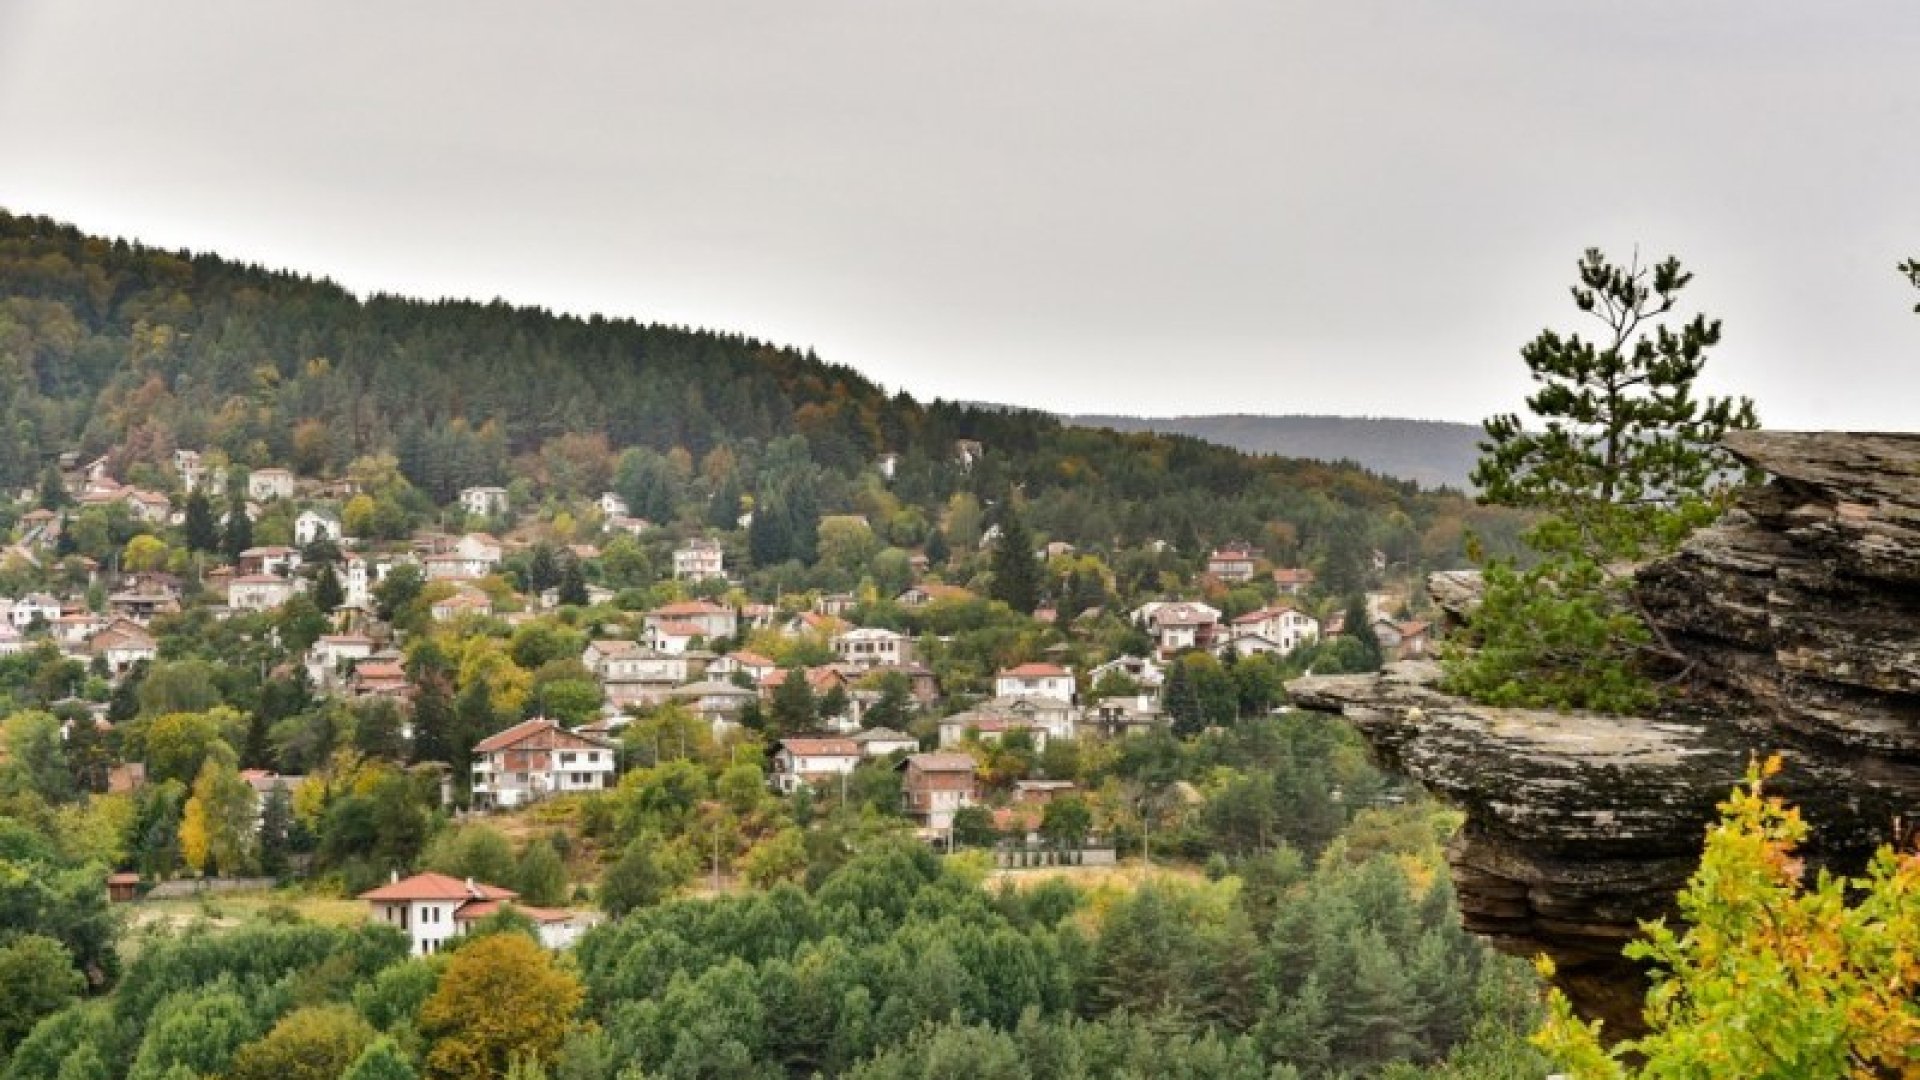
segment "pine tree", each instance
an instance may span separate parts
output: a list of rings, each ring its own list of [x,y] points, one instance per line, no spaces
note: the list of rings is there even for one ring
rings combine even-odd
[[[563,561],[557,586],[559,604],[584,607],[590,602],[586,581],[579,559],[570,557]]]
[[[930,567],[937,568],[946,566],[951,561],[951,550],[944,531],[936,524],[929,531],[925,541],[925,554]]]
[[[278,876],[286,871],[293,820],[290,796],[284,784],[277,781],[264,798],[260,820],[259,845],[261,869],[268,875]]]
[[[189,550],[196,552],[210,553],[220,549],[220,530],[212,508],[211,500],[204,491],[197,488],[188,497],[185,508],[184,537]]]
[[[57,466],[49,465],[43,474],[38,495],[38,504],[40,509],[56,511],[73,503]]]
[[[1164,709],[1169,719],[1172,732],[1180,737],[1191,737],[1206,729],[1205,707],[1188,665],[1183,658],[1176,658],[1168,667],[1163,688]]]
[[[543,542],[533,547],[525,573],[526,591],[536,596],[558,585],[561,579],[561,570],[556,552],[552,545]]]
[[[817,707],[805,667],[795,666],[787,671],[783,681],[776,687],[772,697],[770,716],[771,735],[776,738],[797,732],[812,730],[816,727]]]
[[[1671,257],[1650,268],[1610,264],[1599,250],[1590,248],[1579,265],[1579,283],[1571,290],[1577,307],[1603,323],[1598,343],[1546,330],[1521,351],[1538,390],[1525,401],[1531,418],[1508,414],[1490,417],[1473,478],[1486,502],[1548,512],[1551,525],[1535,530],[1528,542],[1549,555],[1573,555],[1601,562],[1636,559],[1673,545],[1689,528],[1710,521],[1737,463],[1716,445],[1728,430],[1758,425],[1749,398],[1695,398],[1693,391],[1709,349],[1720,341],[1721,323],[1698,314],[1675,332],[1662,324],[1693,277]]]
[[[999,523],[1001,531],[992,554],[990,596],[1022,614],[1031,614],[1039,602],[1041,579],[1040,567],[1034,556],[1032,539],[1010,496],[1002,501]]]
[[[230,499],[227,519],[222,541],[224,552],[229,559],[237,561],[242,553],[254,546],[252,523],[247,514],[244,502],[235,502]]]
[[[1631,712],[1651,707],[1657,696],[1644,668],[1650,654],[1671,654],[1633,604],[1628,577],[1618,569],[1670,550],[1720,511],[1738,474],[1735,461],[1716,445],[1728,430],[1757,425],[1750,400],[1693,397],[1708,349],[1720,341],[1720,322],[1697,315],[1676,331],[1663,324],[1691,279],[1671,257],[1651,267],[1611,265],[1598,250],[1588,250],[1580,265],[1574,304],[1603,323],[1599,343],[1547,330],[1521,350],[1538,391],[1527,399],[1528,421],[1512,413],[1489,418],[1473,478],[1484,501],[1546,512],[1524,538],[1543,558],[1531,568],[1492,563],[1466,648],[1447,655],[1449,689],[1489,704]]]
[[[331,564],[323,564],[314,581],[313,598],[315,606],[323,613],[330,614],[345,602],[344,589]]]

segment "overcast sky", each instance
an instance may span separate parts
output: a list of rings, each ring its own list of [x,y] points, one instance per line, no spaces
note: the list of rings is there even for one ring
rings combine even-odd
[[[693,0],[646,2],[0,0],[0,205],[167,247],[186,246],[331,277],[357,290],[506,300],[741,331],[804,347],[912,392],[1078,411],[1340,413],[1470,420],[1517,406],[1527,387],[1517,348],[1543,326],[1580,326],[1565,291],[1582,248],[1678,254],[1698,275],[1690,296],[1727,325],[1709,380],[1753,395],[1770,427],[1920,428],[1920,316],[1893,265],[1920,249],[1920,3],[1863,2],[1452,0],[940,0]]]

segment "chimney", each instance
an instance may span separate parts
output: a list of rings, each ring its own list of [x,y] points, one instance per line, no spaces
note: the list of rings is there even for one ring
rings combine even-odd
[[[479,891],[476,886],[473,878],[469,876],[465,880],[465,887],[469,895],[477,898],[479,895]]]
[[[400,880],[397,868],[390,870],[390,883],[396,883]]]

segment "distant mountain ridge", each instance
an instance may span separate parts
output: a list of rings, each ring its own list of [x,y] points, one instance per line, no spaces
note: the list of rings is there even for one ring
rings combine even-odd
[[[1114,415],[1082,414],[1061,417],[1069,424],[1128,432],[1146,431],[1193,436],[1247,452],[1328,461],[1351,460],[1375,472],[1431,487],[1446,486],[1465,491],[1471,490],[1470,473],[1479,456],[1477,444],[1484,434],[1478,425],[1401,418],[1238,414],[1198,415],[1159,418]]]

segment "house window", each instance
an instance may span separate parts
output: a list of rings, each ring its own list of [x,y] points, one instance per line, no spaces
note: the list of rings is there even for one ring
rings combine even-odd
[[[559,756],[560,764],[565,765],[573,764],[577,754],[570,752],[561,752]]]

